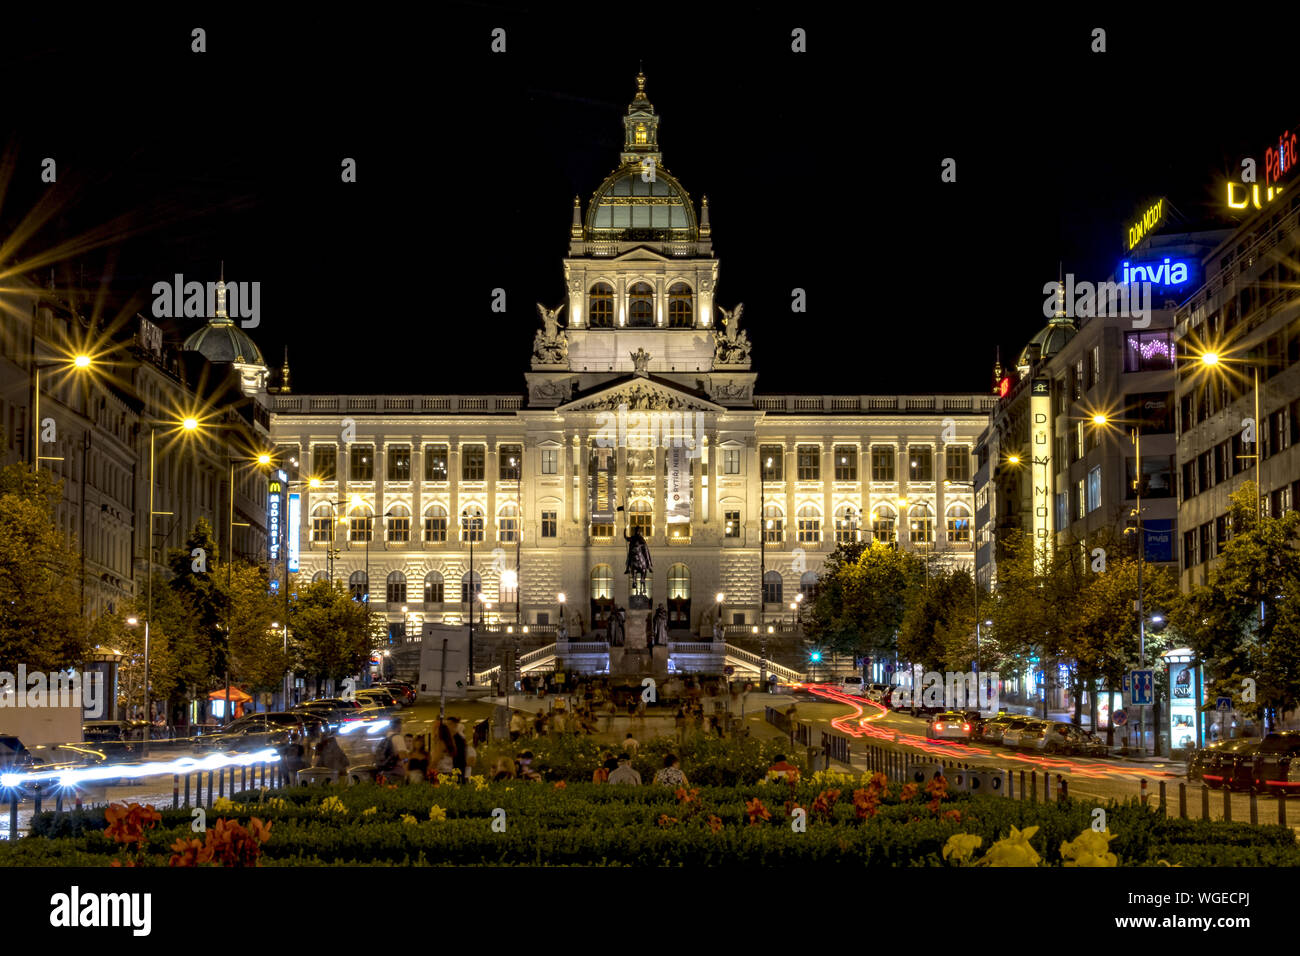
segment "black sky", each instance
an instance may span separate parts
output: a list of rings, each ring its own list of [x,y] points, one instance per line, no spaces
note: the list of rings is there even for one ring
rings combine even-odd
[[[1300,120],[1293,85],[1297,17],[1279,13],[1247,43],[1220,23],[1179,22],[1172,8],[1141,24],[1130,14],[1037,14],[1033,20],[937,14],[886,21],[868,4],[852,10],[803,4],[783,8],[634,6],[441,6],[389,18],[300,13],[289,22],[230,13],[9,17],[0,44],[10,183],[0,208],[1,240],[54,188],[58,211],[16,250],[18,261],[122,216],[134,226],[131,236],[83,256],[59,281],[99,285],[148,312],[152,283],[174,275],[213,280],[222,259],[229,279],[262,282],[262,324],[251,332],[274,366],[288,343],[296,391],[410,392],[521,391],[538,303],[560,304],[572,196],[586,200],[617,162],[623,116],[642,62],[660,125],[664,165],[697,200],[710,196],[722,307],[743,301],[762,392],[985,390],[996,346],[1010,358],[1042,324],[1042,285],[1064,270],[1102,279],[1119,261],[1121,228],[1149,199],[1164,195],[1193,224],[1220,215],[1222,178]],[[58,159],[58,186],[40,183],[40,160]],[[342,157],[358,160],[359,183],[339,182]],[[206,27],[209,53],[190,53],[192,27]],[[1091,28],[1106,27],[1108,53],[1090,53]],[[790,314],[792,288],[807,290],[808,314]],[[808,54],[790,52],[792,28],[808,30]],[[490,312],[492,289],[506,289],[508,314]],[[943,158],[957,159],[957,183],[939,181]],[[490,53],[492,28],[505,28],[507,53]]]

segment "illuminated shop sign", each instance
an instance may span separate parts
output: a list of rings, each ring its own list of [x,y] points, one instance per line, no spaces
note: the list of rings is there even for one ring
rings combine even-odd
[[[1236,182],[1229,180],[1227,184],[1227,204],[1230,209],[1261,209],[1276,199],[1284,191],[1279,182],[1292,172],[1297,160],[1297,134],[1293,131],[1282,133],[1276,143],[1265,149],[1265,183],[1263,188],[1257,183]]]
[[[292,573],[297,573],[300,568],[300,550],[299,545],[300,523],[300,494],[295,492],[289,495],[288,527],[288,558],[289,566],[288,570]]]
[[[268,557],[271,562],[279,561],[282,512],[281,508],[283,499],[284,487],[287,477],[283,471],[278,471],[276,476],[269,481],[268,492],[267,518],[268,544]]]
[[[1282,193],[1282,186],[1269,186],[1262,193],[1259,184],[1255,183],[1249,184],[1227,181],[1227,205],[1233,209],[1245,209],[1250,208],[1261,209]]]
[[[1139,220],[1128,228],[1127,235],[1127,248],[1131,250],[1136,246],[1160,224],[1163,219],[1165,211],[1163,198],[1158,200],[1142,214]]]
[[[1121,268],[1121,282],[1125,285],[1138,282],[1150,282],[1156,289],[1181,287],[1189,282],[1195,263],[1180,259],[1176,260],[1167,257],[1160,261],[1136,262],[1131,264],[1127,261],[1123,262]]]
[[[1292,132],[1282,134],[1279,138],[1276,149],[1269,147],[1265,152],[1266,185],[1270,186],[1280,181],[1295,165],[1297,156],[1297,134]]]

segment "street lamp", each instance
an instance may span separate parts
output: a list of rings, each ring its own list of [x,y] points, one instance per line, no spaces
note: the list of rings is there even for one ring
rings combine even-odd
[[[565,592],[557,592],[557,598],[559,622],[559,626],[565,629],[567,637],[567,628],[565,624],[565,606],[567,598]]]
[[[86,370],[92,366],[92,360],[89,355],[82,353],[74,356],[70,359],[58,361],[39,362],[34,360],[31,365],[32,419],[31,427],[32,445],[32,466],[34,472],[38,471],[40,460],[60,460],[58,456],[40,456],[40,437],[41,423],[39,410],[40,400],[40,373],[42,369],[58,368],[78,370]]]
[[[759,618],[762,619],[765,605],[764,600],[765,572],[765,550],[767,531],[772,523],[767,519],[765,505],[765,489],[766,473],[772,468],[773,459],[770,455],[765,460],[760,472],[760,519],[759,523],[760,533],[760,565],[759,594]]]

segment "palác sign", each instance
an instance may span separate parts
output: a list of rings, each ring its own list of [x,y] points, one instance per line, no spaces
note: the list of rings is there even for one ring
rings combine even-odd
[[[1161,223],[1165,213],[1164,200],[1162,197],[1146,210],[1136,223],[1129,227],[1127,233],[1127,247],[1130,251],[1135,247]]]
[[[1227,204],[1230,209],[1262,208],[1284,192],[1280,181],[1291,173],[1297,161],[1297,134],[1293,131],[1283,133],[1275,145],[1265,149],[1265,182],[1263,191],[1258,183],[1240,183],[1229,180],[1227,184]]]

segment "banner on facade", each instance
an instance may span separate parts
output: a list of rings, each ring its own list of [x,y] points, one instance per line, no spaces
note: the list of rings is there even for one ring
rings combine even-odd
[[[591,502],[591,524],[612,524],[615,519],[615,497],[616,483],[614,449],[598,447],[592,449]]]
[[[666,450],[667,477],[666,496],[666,523],[671,524],[686,523],[691,520],[691,460],[688,449],[681,447],[671,447]]]
[[[287,535],[288,569],[291,573],[298,573],[300,568],[300,550],[299,546],[300,524],[300,494],[295,492],[289,495]]]

